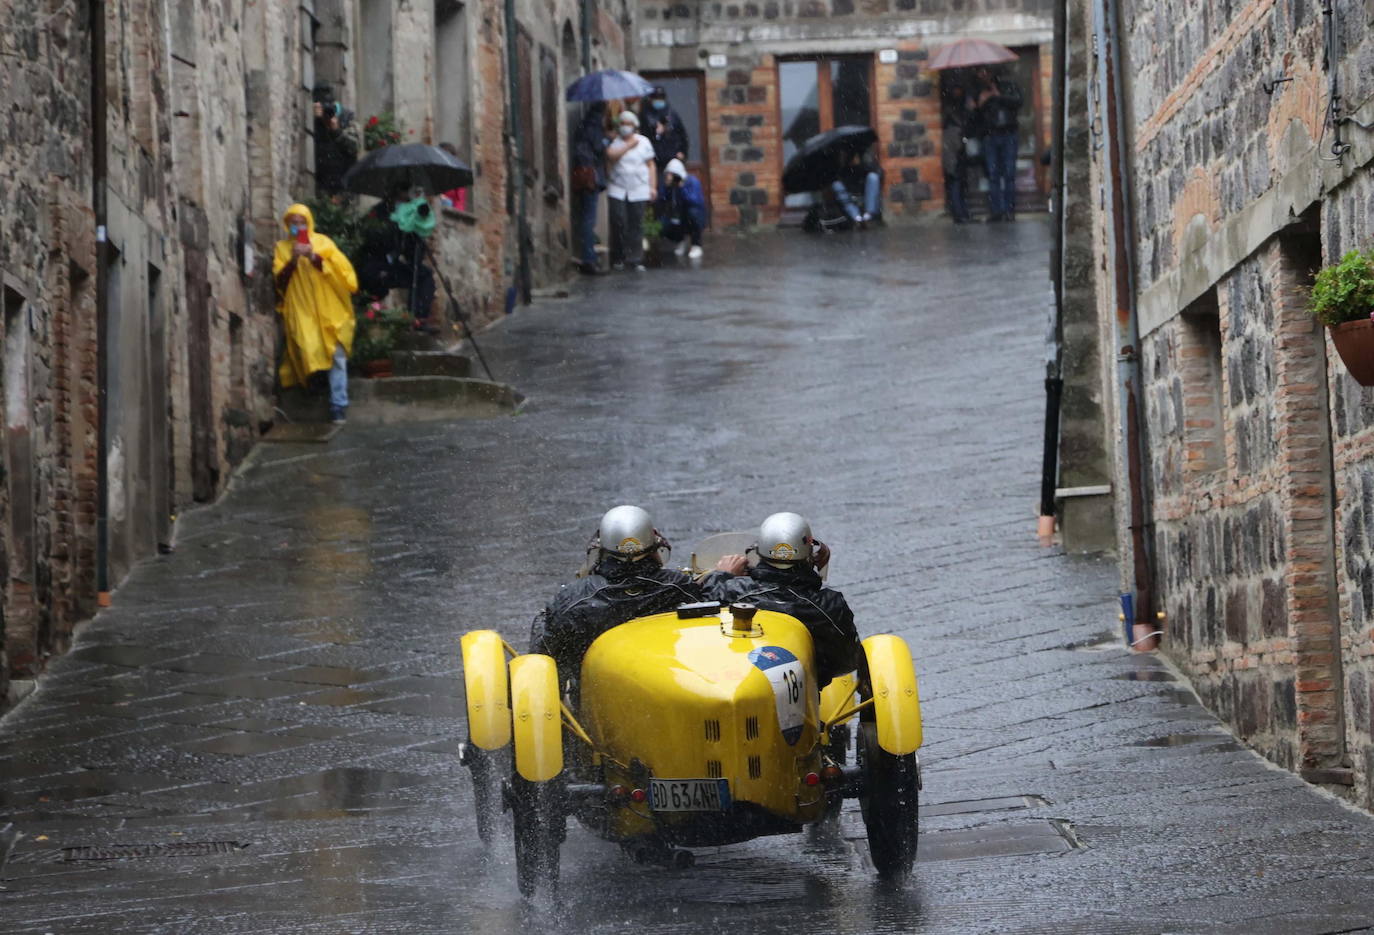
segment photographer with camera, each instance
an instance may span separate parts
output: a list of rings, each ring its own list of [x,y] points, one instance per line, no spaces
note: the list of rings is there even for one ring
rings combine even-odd
[[[331,85],[323,83],[314,88],[314,131],[316,184],[319,191],[332,196],[344,192],[343,175],[356,163],[359,146],[351,130],[354,114],[336,99]]]
[[[421,241],[432,233],[437,220],[424,197],[412,198],[409,185],[400,185],[368,212],[365,235],[359,251],[359,278],[363,289],[372,297],[382,299],[393,289],[410,290],[410,308],[421,330],[434,331],[428,322],[436,292],[435,275],[423,261],[424,249]]]

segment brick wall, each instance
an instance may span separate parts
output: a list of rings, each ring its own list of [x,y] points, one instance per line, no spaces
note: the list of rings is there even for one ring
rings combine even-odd
[[[707,72],[706,97],[708,120],[707,144],[710,152],[712,188],[712,223],[718,227],[747,227],[762,223],[775,223],[780,213],[782,160],[778,104],[777,69],[772,55],[732,59],[729,68]]]
[[[924,69],[930,54],[919,40],[898,44],[898,61],[890,64],[875,63],[876,127],[879,133],[879,154],[884,171],[884,208],[888,213],[896,215],[927,209],[943,209],[944,180],[941,165],[941,111],[936,74]]]

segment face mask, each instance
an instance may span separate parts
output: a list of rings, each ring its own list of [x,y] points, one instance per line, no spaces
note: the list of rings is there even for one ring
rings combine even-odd
[[[665,100],[655,99],[652,103],[653,108],[660,111],[665,109],[667,105]]]
[[[635,134],[635,128],[628,124],[621,124],[619,127],[619,133],[621,137],[628,138]]]

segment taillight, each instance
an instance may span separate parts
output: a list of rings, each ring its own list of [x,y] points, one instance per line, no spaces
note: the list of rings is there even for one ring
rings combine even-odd
[[[808,786],[815,786],[819,784],[821,780],[820,775],[814,772],[808,772],[803,778],[803,782]]]
[[[636,788],[630,792],[630,796],[631,800],[637,803],[644,803],[648,797],[646,792],[644,789]]]

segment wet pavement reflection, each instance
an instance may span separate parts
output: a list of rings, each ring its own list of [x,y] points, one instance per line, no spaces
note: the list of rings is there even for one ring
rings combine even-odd
[[[430,933],[764,933],[1350,931],[1374,918],[1374,822],[1318,794],[1235,744],[1162,661],[1125,652],[1115,625],[1115,568],[1042,550],[1035,541],[1048,230],[1030,218],[1012,226],[895,228],[821,240],[793,233],[716,241],[706,265],[580,283],[574,296],[521,311],[484,336],[495,370],[530,397],[521,415],[483,421],[347,428],[326,445],[263,445],[223,502],[183,517],[175,553],[140,566],[28,701],[0,722],[0,932]],[[522,646],[533,614],[580,562],[582,547],[602,510],[622,500],[648,505],[684,560],[696,540],[784,508],[804,511],[835,552],[829,582],[847,594],[864,633],[896,631],[914,646],[926,718],[921,855],[913,878],[898,887],[874,879],[857,810],[847,807],[836,826],[699,852],[693,870],[646,868],[578,827],[569,828],[558,900],[529,903],[518,897],[510,840],[481,845],[457,745],[465,736],[457,637],[470,627],[494,627]]]

